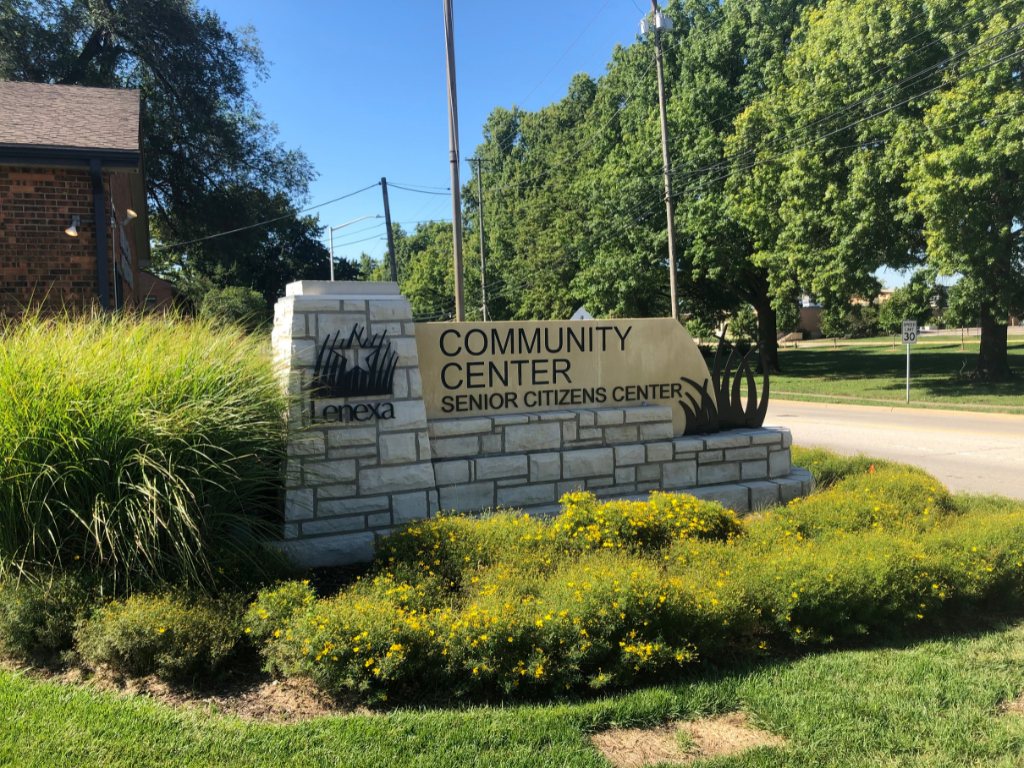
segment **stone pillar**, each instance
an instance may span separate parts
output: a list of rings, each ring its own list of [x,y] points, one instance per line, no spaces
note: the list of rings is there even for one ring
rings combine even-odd
[[[284,550],[300,566],[313,567],[371,560],[376,539],[405,522],[428,517],[437,510],[437,493],[410,305],[394,283],[304,281],[287,286],[286,296],[277,303],[272,338],[275,361],[292,403],[288,414],[290,433],[284,513]]]

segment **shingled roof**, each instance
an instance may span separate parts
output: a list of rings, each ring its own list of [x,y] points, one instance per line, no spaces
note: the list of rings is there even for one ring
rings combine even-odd
[[[139,137],[140,99],[138,90],[96,88],[88,87],[0,81],[0,159],[19,159],[36,157],[53,161],[98,158],[106,164],[122,165],[137,165],[139,161]]]

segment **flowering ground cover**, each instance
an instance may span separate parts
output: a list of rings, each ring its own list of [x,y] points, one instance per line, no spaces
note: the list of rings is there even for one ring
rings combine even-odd
[[[0,764],[31,768],[125,768],[137,766],[188,768],[227,766],[281,768],[316,765],[355,768],[457,767],[520,768],[601,768],[607,767],[588,735],[613,726],[642,727],[736,710],[745,711],[752,722],[785,738],[785,747],[764,749],[713,762],[715,768],[774,767],[878,768],[898,765],[919,768],[1012,768],[1024,753],[1024,719],[1015,700],[1024,690],[1024,626],[1018,625],[984,633],[896,646],[824,653],[693,678],[596,699],[555,704],[393,711],[385,714],[326,717],[291,725],[266,724],[225,716],[206,706],[178,710],[141,697],[125,698],[84,688],[35,681],[22,674],[0,669]]]
[[[263,661],[273,672],[311,680],[325,692],[378,706],[375,715],[339,707],[340,714],[282,726],[217,713],[218,699],[193,694],[184,708],[40,679],[25,668],[0,667],[0,765],[35,766],[223,765],[454,766],[605,766],[589,735],[615,726],[642,727],[736,711],[783,741],[713,763],[717,766],[1012,766],[1024,749],[1024,628],[1019,622],[1024,565],[1024,504],[996,497],[952,496],[924,473],[872,460],[797,450],[795,459],[814,472],[820,491],[785,507],[740,519],[720,506],[660,493],[645,502],[599,502],[584,493],[567,496],[562,515],[546,521],[506,512],[479,519],[445,517],[412,526],[387,542],[374,569],[336,595],[318,595],[301,579],[267,588],[247,608],[241,595],[137,594],[96,605],[65,576],[44,584],[0,584],[0,650],[27,661],[57,657],[126,674],[153,674],[186,686]]]
[[[587,492],[566,495],[561,515],[547,521],[508,511],[483,518],[445,517],[413,524],[385,541],[372,573],[337,595],[318,599],[307,584],[295,583],[262,591],[249,610],[245,629],[275,674],[310,678],[328,694],[354,696],[368,703],[536,697],[635,685],[704,665],[733,665],[743,660],[791,655],[799,651],[915,637],[977,612],[1018,606],[1024,584],[1024,514],[1011,502],[988,507],[951,496],[934,478],[910,468],[854,462],[859,468],[813,496],[741,520],[717,504],[677,494],[652,494],[649,501],[600,502]]]

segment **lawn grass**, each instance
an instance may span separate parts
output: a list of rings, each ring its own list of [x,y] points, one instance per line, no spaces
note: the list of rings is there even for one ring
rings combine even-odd
[[[797,349],[780,349],[780,363],[783,373],[771,377],[772,395],[784,399],[890,406],[905,406],[906,346],[882,339],[840,342],[838,347],[819,342],[812,346],[801,343]],[[958,375],[962,367],[969,371],[973,366],[978,350],[978,341],[969,339],[962,350],[959,337],[927,337],[911,351],[911,406],[1000,412],[1024,414],[1024,337],[1011,336],[1009,346],[1010,366],[1020,374],[1006,383],[974,382]]]
[[[254,724],[203,709],[176,710],[154,702],[32,680],[18,673],[0,671],[0,764],[22,766],[307,766],[386,767],[421,766],[604,766],[605,762],[592,747],[586,734],[613,725],[636,727],[739,709],[748,712],[754,722],[784,737],[788,745],[707,763],[719,768],[747,766],[917,766],[923,767],[1019,766],[1024,752],[1024,716],[1002,713],[999,706],[1024,692],[1024,623],[973,636],[938,639],[899,648],[879,648],[819,654],[749,670],[645,689],[590,702],[455,710],[397,711],[385,714],[330,717],[292,725]]]

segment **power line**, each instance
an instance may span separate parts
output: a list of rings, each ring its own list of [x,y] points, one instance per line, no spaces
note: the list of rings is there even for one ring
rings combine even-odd
[[[405,187],[411,187],[419,189],[432,190],[450,192],[450,187],[446,186],[435,186],[411,183],[403,182],[393,182],[389,181],[389,186],[395,186],[402,185]]]
[[[167,250],[206,241],[213,239],[264,226],[279,221],[296,217],[300,215],[326,206],[357,195],[380,185],[375,183],[355,191],[321,203],[305,208],[301,210],[259,222],[225,231],[190,240],[165,245],[161,244],[155,245],[151,250]]]
[[[555,61],[536,84],[522,100],[525,103],[538,89],[542,85],[569,53],[590,30],[611,3],[611,0],[606,0],[583,29]]]
[[[382,221],[370,226],[350,231],[348,234],[352,235],[373,230],[384,226],[384,222]]]
[[[384,239],[381,235],[374,235],[369,237],[343,243],[335,243],[335,248],[347,246],[375,240]]]
[[[450,190],[442,192],[440,191],[430,191],[421,189],[417,189],[392,182],[389,182],[388,187],[400,189],[410,192],[428,195],[449,196]]]

